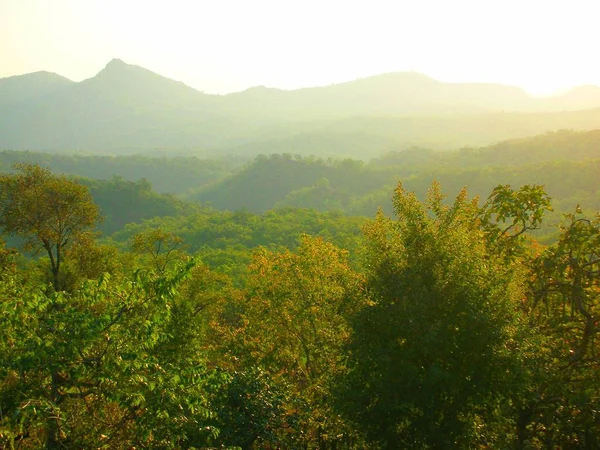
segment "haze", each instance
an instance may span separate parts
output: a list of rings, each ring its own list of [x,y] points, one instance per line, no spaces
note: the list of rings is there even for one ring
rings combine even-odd
[[[513,0],[495,1],[371,1],[367,2],[317,1],[192,1],[174,0],[168,1],[0,0],[0,78],[41,70],[55,72],[77,81],[94,76],[111,58],[121,58],[209,93],[225,93],[259,85],[289,89],[308,86],[324,85],[387,72],[410,70],[424,73],[443,81],[495,82],[520,86],[532,94],[544,95],[581,84],[600,84],[600,66],[596,59],[598,36],[596,5],[593,1],[554,2]]]

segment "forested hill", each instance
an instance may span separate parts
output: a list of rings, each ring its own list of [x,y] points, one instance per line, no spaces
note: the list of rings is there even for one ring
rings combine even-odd
[[[136,182],[141,179],[147,179],[155,190],[161,193],[184,194],[191,190],[197,190],[220,180],[233,171],[237,167],[242,166],[248,161],[244,158],[201,159],[193,156],[187,157],[151,157],[140,155],[117,156],[103,155],[75,155],[22,151],[0,151],[0,172],[12,172],[14,163],[34,163],[49,168],[54,172],[68,175],[85,177],[90,179],[109,180],[120,177],[129,181]]]
[[[600,171],[600,130],[586,132],[563,131],[508,141],[481,148],[466,148],[451,152],[437,152],[428,149],[416,148],[391,153],[367,163],[353,160],[326,160],[285,155],[260,156],[242,170],[221,182],[200,191],[196,198],[201,201],[210,203],[217,208],[234,210],[244,208],[258,212],[281,206],[310,207],[321,210],[338,209],[351,214],[372,215],[380,205],[391,209],[389,191],[400,180],[408,190],[415,190],[422,199],[433,180],[439,180],[452,196],[465,185],[473,195],[485,196],[496,184],[520,185],[530,183],[544,184],[553,198],[566,199],[592,207],[598,207],[600,183],[597,175]]]
[[[399,147],[367,163],[348,159],[325,159],[285,155],[261,156],[241,169],[249,160],[241,157],[236,158],[202,159],[198,157],[173,157],[74,155],[13,151],[0,151],[0,172],[11,172],[15,163],[37,163],[57,173],[102,180],[111,180],[117,176],[133,183],[145,178],[157,192],[174,194],[192,199],[211,202],[216,207],[227,209],[245,208],[257,211],[267,210],[293,193],[294,200],[285,204],[297,204],[301,197],[310,196],[310,190],[336,193],[315,204],[320,209],[339,207],[352,196],[362,196],[402,179],[406,182],[408,178],[423,177],[423,184],[437,173],[448,172],[441,177],[452,178],[453,171],[468,170],[475,171],[484,167],[490,168],[504,166],[531,166],[557,161],[573,162],[600,157],[600,130],[581,132],[563,131],[501,142],[487,147],[467,147],[455,151],[441,152],[417,146],[403,150]],[[457,184],[469,180],[457,180]],[[295,192],[307,188],[309,191]]]
[[[417,147],[391,152],[367,162],[350,159],[326,159],[286,154],[262,155],[243,166],[245,159],[203,160],[197,157],[155,158],[144,156],[91,156],[9,151],[0,152],[0,172],[12,172],[14,163],[36,163],[63,174],[86,178],[82,181],[88,185],[105,218],[99,228],[106,235],[117,231],[128,223],[169,216],[188,216],[209,205],[213,210],[246,211],[258,214],[280,208],[306,208],[321,211],[337,211],[349,216],[372,216],[380,206],[389,214],[392,209],[390,193],[399,181],[423,200],[432,181],[440,181],[448,194],[454,197],[465,185],[471,194],[484,198],[498,184],[522,185],[535,183],[544,185],[552,198],[556,212],[545,223],[554,224],[578,203],[588,212],[600,209],[600,130],[581,132],[563,130],[531,137],[500,142],[491,146],[442,152]],[[179,227],[190,227],[180,222]]]
[[[281,152],[367,158],[404,146],[421,145],[444,149],[468,145],[483,145],[503,139],[526,136],[560,128],[592,129],[600,122],[600,87],[580,87],[560,97],[541,99],[533,98],[517,87],[479,83],[444,83],[420,74],[410,72],[385,74],[330,86],[300,89],[291,91],[259,87],[228,95],[209,95],[140,67],[113,60],[93,78],[76,83],[57,75],[44,72],[0,79],[0,148],[19,150],[81,151],[115,153],[154,152],[252,155]]]

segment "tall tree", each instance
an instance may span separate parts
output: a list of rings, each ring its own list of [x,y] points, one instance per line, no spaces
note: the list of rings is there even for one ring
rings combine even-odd
[[[345,371],[345,357],[342,350],[349,337],[350,328],[347,320],[359,307],[357,292],[361,290],[362,278],[349,266],[347,253],[320,239],[304,236],[297,252],[272,253],[266,250],[257,251],[252,262],[244,299],[240,303],[241,313],[239,321],[228,328],[224,326],[226,346],[242,369],[258,367],[263,368],[279,387],[286,389],[293,402],[287,405],[288,411],[294,411],[297,419],[294,427],[288,426],[287,434],[294,434],[289,429],[295,429],[298,439],[311,448],[334,448],[347,438],[348,428],[331,409],[332,402],[331,387],[335,378]]]
[[[594,219],[587,219],[578,207],[575,213],[566,215],[558,242],[544,249],[531,262],[531,280],[527,306],[530,323],[541,331],[544,341],[544,350],[537,365],[538,379],[530,396],[521,404],[518,423],[519,448],[530,448],[537,446],[548,448],[600,448],[600,415],[598,405],[600,397],[600,348],[597,343],[600,332],[600,214]]]
[[[100,218],[98,207],[93,202],[87,188],[76,182],[68,179],[64,176],[53,175],[49,170],[33,164],[16,164],[17,173],[0,176],[0,226],[6,233],[22,237],[25,241],[25,249],[29,251],[45,251],[49,257],[53,288],[58,291],[62,289],[60,274],[65,248],[79,237],[84,232],[94,227]]]
[[[505,264],[505,259],[495,251],[484,233],[476,200],[470,201],[464,189],[451,205],[446,205],[438,185],[433,184],[425,206],[400,186],[396,190],[394,202],[397,220],[388,219],[381,214],[365,230],[367,239],[366,258],[367,292],[371,301],[356,317],[350,350],[351,371],[339,393],[342,410],[356,421],[369,438],[386,448],[473,448],[482,445],[507,446],[515,428],[502,418],[498,411],[511,408],[510,395],[517,395],[526,384],[527,376],[520,364],[527,352],[526,332],[521,325],[520,303],[524,293],[524,276],[518,264]]]

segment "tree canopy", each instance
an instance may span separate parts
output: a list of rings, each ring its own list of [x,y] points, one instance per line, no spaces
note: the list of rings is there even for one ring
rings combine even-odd
[[[600,448],[598,319],[600,312],[600,216],[586,216],[579,207],[564,217],[555,242],[544,246],[533,239],[553,204],[542,185],[496,186],[483,201],[470,197],[465,188],[448,200],[437,183],[432,184],[424,201],[400,183],[392,196],[393,217],[381,211],[371,221],[306,210],[283,209],[258,215],[246,211],[220,212],[204,207],[180,217],[157,218],[128,226],[112,240],[99,241],[91,230],[99,214],[85,186],[36,166],[18,166],[16,172],[0,177],[0,222],[4,230],[24,238],[26,249],[45,251],[43,259],[20,254],[0,239],[0,448],[42,448],[205,448],[280,449],[512,448],[517,449]],[[39,271],[50,265],[53,290]]]
[[[32,251],[44,250],[49,256],[53,287],[57,290],[61,289],[60,271],[65,248],[79,238],[84,232],[93,228],[100,219],[99,210],[86,187],[63,176],[55,176],[48,170],[37,165],[25,164],[16,164],[17,174],[0,175],[0,226],[6,233],[16,235],[24,239],[25,249]]]

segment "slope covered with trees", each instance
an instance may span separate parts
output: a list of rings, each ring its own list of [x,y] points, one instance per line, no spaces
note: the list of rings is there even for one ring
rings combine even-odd
[[[127,181],[136,182],[144,178],[151,183],[154,189],[160,193],[168,193],[182,195],[206,187],[230,174],[237,167],[247,163],[245,158],[224,157],[217,159],[201,159],[195,156],[183,157],[150,157],[141,155],[115,156],[103,155],[59,154],[23,151],[0,151],[0,172],[10,172],[15,163],[39,164],[50,169],[54,172],[72,176],[84,177],[99,180],[110,180],[116,177],[121,177]]]
[[[304,236],[288,243],[294,228],[268,237],[262,230],[248,240],[268,244],[280,235],[282,245],[256,249],[245,264],[243,276],[214,271],[202,262],[202,246],[185,249],[186,240],[198,231],[161,229],[147,221],[139,228],[126,228],[129,246],[120,248],[96,241],[88,231],[98,217],[87,187],[76,180],[58,176],[28,164],[0,177],[0,222],[3,232],[61,249],[62,263],[56,268],[51,256],[28,260],[0,244],[0,446],[7,448],[310,448],[333,449],[438,448],[599,448],[598,399],[600,393],[598,348],[600,289],[600,216],[585,216],[577,209],[563,218],[555,244],[541,247],[531,236],[553,205],[541,185],[497,186],[479,203],[464,188],[454,199],[445,197],[439,184],[432,184],[423,202],[399,183],[393,194],[391,218],[380,211],[356,236],[360,224],[348,225],[349,240],[342,239],[343,233],[319,237]],[[306,212],[271,212],[262,217],[243,212],[213,217],[205,209],[187,225],[198,223],[205,242],[220,240],[205,233],[235,224],[234,239],[270,221],[328,227],[337,216]],[[28,199],[42,195],[56,200],[44,210]],[[61,239],[56,230],[70,230],[69,239]]]
[[[482,198],[498,184],[521,185],[531,183],[544,185],[553,199],[555,213],[548,218],[546,225],[556,225],[564,213],[577,203],[586,211],[596,211],[600,205],[598,177],[600,152],[600,132],[596,130],[581,132],[565,130],[530,137],[504,141],[485,147],[465,147],[458,150],[443,152],[417,147],[391,152],[367,162],[347,158],[339,160],[286,154],[261,155],[243,167],[244,159],[203,160],[197,157],[91,156],[8,151],[0,152],[0,170],[9,173],[14,163],[39,163],[59,173],[84,177],[105,219],[99,226],[105,236],[121,229],[125,224],[160,217],[188,216],[202,210],[246,211],[262,214],[273,209],[300,208],[341,212],[348,216],[372,216],[380,206],[388,213],[393,212],[389,194],[399,180],[423,200],[432,181],[436,180],[442,183],[450,194],[455,195],[465,186],[474,194]]]
[[[531,137],[506,141],[482,148],[463,148],[457,151],[439,152],[418,147],[392,152],[366,163],[354,160],[325,160],[312,157],[306,158],[287,154],[266,156],[260,156],[233,175],[199,191],[196,197],[199,201],[210,202],[215,208],[235,210],[244,207],[256,213],[279,207],[307,207],[324,211],[334,209],[353,215],[373,215],[379,206],[391,213],[389,193],[399,180],[423,200],[430,185],[436,179],[454,196],[466,185],[473,195],[483,197],[498,184],[520,185],[534,183],[546,186],[558,210],[566,213],[571,205],[579,203],[588,210],[596,210],[600,206],[598,174],[600,169],[600,132],[596,130],[581,132],[563,130]]]

